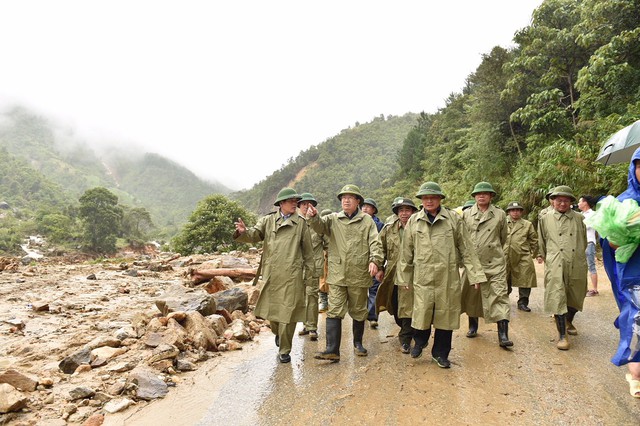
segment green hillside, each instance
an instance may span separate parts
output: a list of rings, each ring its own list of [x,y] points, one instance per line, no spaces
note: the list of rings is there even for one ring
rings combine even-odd
[[[9,207],[34,211],[41,209],[60,209],[74,201],[70,195],[59,185],[50,181],[39,172],[32,168],[25,160],[17,158],[8,152],[6,148],[0,146],[0,200],[8,203]]]
[[[183,167],[159,155],[139,153],[135,155],[112,148],[108,156],[100,156],[84,141],[79,139],[69,131],[56,126],[46,119],[22,107],[16,107],[0,115],[0,161],[3,178],[0,182],[0,193],[6,202],[12,201],[18,207],[34,212],[49,203],[77,203],[78,198],[88,189],[99,186],[107,188],[119,197],[120,203],[135,207],[145,207],[152,215],[153,221],[165,235],[172,235],[178,231],[198,202],[206,196],[215,193],[229,193],[228,189],[222,185],[205,182]]]
[[[344,130],[320,144],[300,153],[297,157],[249,190],[237,192],[232,195],[242,202],[248,209],[263,214],[273,210],[273,201],[281,187],[292,186],[300,192],[312,192],[319,202],[319,208],[339,209],[339,204],[336,195],[344,184],[351,183],[358,185],[366,197],[377,197],[384,193],[384,189],[398,168],[397,155],[407,134],[416,123],[417,115],[409,113],[402,116],[377,117],[368,123],[357,124],[352,128]]]

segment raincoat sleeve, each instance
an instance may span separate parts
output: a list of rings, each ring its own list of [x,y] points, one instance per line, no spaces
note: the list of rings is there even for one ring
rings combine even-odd
[[[487,282],[487,279],[482,267],[469,233],[468,227],[463,220],[457,220],[455,228],[456,246],[459,255],[468,277],[469,277],[469,283],[473,285]],[[506,226],[504,228],[506,231]]]
[[[538,235],[539,239],[538,250],[538,255],[544,258],[546,258],[546,252],[545,235],[546,235],[545,231],[546,231],[544,222],[543,218],[540,218],[538,222]]]
[[[313,277],[305,277],[305,281],[311,278],[318,278],[321,272],[317,270],[315,263],[314,252],[312,242],[311,233],[309,227],[304,224],[302,233],[301,242],[301,248],[303,260],[304,268],[305,271],[313,271]],[[311,285],[306,283],[304,284]]]
[[[264,216],[259,218],[256,224],[252,227],[247,227],[246,231],[241,234],[236,230],[233,235],[234,241],[245,243],[256,243],[264,240],[266,225],[269,216]]]
[[[387,240],[386,236],[387,236],[388,225],[385,224],[385,225],[380,232],[378,236],[378,240],[382,251],[383,258],[381,268],[385,269],[387,258]]]
[[[369,228],[369,261],[375,263],[378,268],[382,267],[383,262],[384,258],[382,247],[378,238],[378,234],[377,227],[375,222],[371,221],[372,224]]]
[[[535,258],[538,256],[538,235],[535,230],[532,224],[529,224],[528,233],[527,237],[530,243],[530,248],[532,257]]]
[[[314,231],[319,234],[329,236],[331,229],[331,217],[332,215],[328,215],[324,217],[320,217],[317,213],[315,216],[309,218],[308,221],[309,224]]]
[[[413,281],[414,265],[414,237],[412,228],[415,223],[412,217],[408,222],[405,228],[400,250],[400,255],[397,263],[395,284],[399,286],[407,286],[411,285]]]
[[[500,238],[500,243],[503,248],[507,241],[508,235],[508,229],[506,217],[505,215],[504,220],[501,221]]]

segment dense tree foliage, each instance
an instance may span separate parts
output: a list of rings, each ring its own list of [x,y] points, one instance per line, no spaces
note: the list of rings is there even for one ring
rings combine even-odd
[[[544,206],[544,195],[550,187],[560,184],[571,185],[576,193],[619,193],[626,185],[626,165],[606,166],[594,161],[603,142],[615,131],[640,119],[640,3],[632,0],[547,0],[534,12],[531,25],[518,32],[514,39],[516,46],[510,50],[497,47],[483,57],[482,63],[468,79],[462,93],[453,94],[442,109],[414,127],[405,139],[398,161],[400,169],[382,201],[387,202],[395,195],[412,195],[422,181],[437,180],[448,194],[447,204],[456,206],[468,199],[474,184],[482,179],[492,182],[500,194],[498,200],[501,205],[517,198],[534,212]],[[410,156],[405,153],[415,153],[422,142],[423,152]]]
[[[242,245],[234,243],[232,237],[235,230],[234,222],[240,217],[249,226],[255,222],[255,216],[235,201],[231,201],[222,195],[213,195],[201,200],[191,215],[188,222],[184,227],[181,233],[174,238],[173,243],[174,249],[184,255],[196,253],[211,253],[225,248],[230,249],[238,248]]]
[[[80,203],[79,215],[84,225],[84,232],[83,236],[87,248],[92,251],[106,254],[115,252],[116,248],[116,241],[120,229],[123,212],[121,207],[118,204],[118,197],[105,188],[97,187],[86,191],[79,199]]]

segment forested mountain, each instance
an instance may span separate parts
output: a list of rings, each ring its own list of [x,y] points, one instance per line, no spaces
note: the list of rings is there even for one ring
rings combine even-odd
[[[452,95],[436,114],[423,114],[418,123],[407,136],[398,157],[400,168],[382,201],[388,202],[397,194],[414,194],[421,182],[432,180],[439,182],[448,196],[446,203],[453,207],[468,199],[475,182],[489,180],[499,193],[498,203],[504,206],[511,200],[519,200],[534,212],[545,205],[544,196],[549,188],[561,184],[571,185],[575,194],[616,194],[626,188],[626,164],[604,166],[594,161],[603,142],[615,131],[640,119],[640,2],[631,0],[547,0],[534,12],[531,25],[515,34],[516,47],[510,50],[498,47],[484,55],[481,64],[468,78],[461,92]]]
[[[279,190],[290,185],[300,192],[311,192],[319,202],[319,208],[338,209],[339,205],[336,195],[344,184],[350,183],[358,185],[366,197],[377,197],[384,185],[390,184],[389,180],[398,169],[397,154],[407,133],[416,123],[417,114],[408,113],[403,116],[376,117],[371,122],[362,124],[357,123],[354,127],[344,130],[320,144],[300,153],[297,157],[249,190],[234,193],[233,196],[246,205],[249,209],[263,214],[273,210],[273,203]]]
[[[10,202],[13,207],[34,211],[67,203],[76,203],[81,194],[88,189],[99,186],[107,188],[119,197],[121,203],[135,207],[143,207],[149,210],[156,225],[168,234],[177,232],[199,200],[214,193],[229,193],[223,185],[205,182],[183,167],[159,155],[139,153],[134,155],[116,148],[110,149],[108,154],[97,154],[87,143],[68,131],[56,126],[46,119],[18,106],[0,117],[0,170],[2,178],[0,182],[0,200]]]

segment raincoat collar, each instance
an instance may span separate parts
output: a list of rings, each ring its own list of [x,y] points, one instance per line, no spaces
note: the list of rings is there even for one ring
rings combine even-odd
[[[341,218],[345,218],[351,220],[361,220],[364,214],[359,208],[358,209],[354,216],[351,219],[344,211],[340,211],[337,215],[339,219]]]
[[[495,206],[492,204],[490,204],[486,211],[487,212],[483,212],[478,208],[477,204],[475,204],[470,208],[471,210],[471,214],[474,218],[482,223],[494,217],[494,212]]]
[[[630,161],[628,172],[628,187],[626,191],[625,191],[617,197],[620,202],[626,199],[633,199],[640,203],[640,184],[636,177],[634,160],[640,160],[640,147],[634,153]]]
[[[417,219],[419,220],[423,220],[433,225],[434,224],[439,220],[448,219],[450,218],[449,214],[449,210],[443,206],[441,206],[439,211],[436,216],[432,224],[427,217],[427,212],[423,209],[421,209],[418,213],[414,213],[417,215]]]
[[[278,215],[277,220],[280,224],[280,226],[289,226],[293,224],[297,224],[299,220],[303,219],[302,218],[297,212],[297,211],[293,213],[286,219],[284,219],[284,217],[279,210],[277,213]]]

